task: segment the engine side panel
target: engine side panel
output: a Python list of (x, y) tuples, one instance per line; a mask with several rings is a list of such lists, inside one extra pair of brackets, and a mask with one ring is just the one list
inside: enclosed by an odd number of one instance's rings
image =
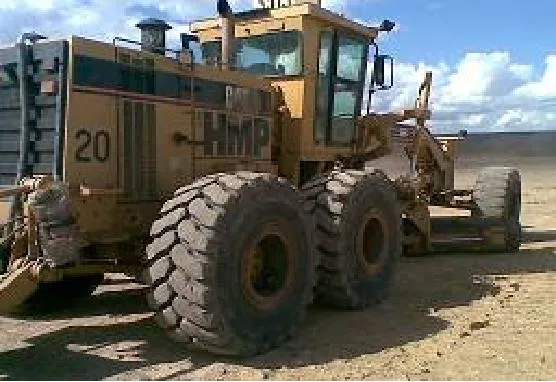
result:
[(177, 189), (206, 174), (243, 169), (257, 169), (263, 171), (276, 171), (272, 161), (273, 93), (269, 84), (244, 74), (224, 71), (215, 68), (191, 67), (161, 56), (74, 37), (71, 42), (71, 64), (66, 136), (64, 176), (73, 193), (75, 213), (79, 215), (79, 225), (90, 242), (119, 241), (128, 237), (145, 233), (154, 219), (162, 201)]

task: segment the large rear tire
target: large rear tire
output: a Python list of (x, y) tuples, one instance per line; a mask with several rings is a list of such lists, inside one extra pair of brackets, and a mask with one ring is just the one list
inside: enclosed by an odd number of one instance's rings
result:
[(478, 177), (473, 193), (473, 199), (477, 208), (473, 212), (474, 216), (492, 221), (503, 229), (503, 239), (499, 240), (491, 239), (491, 233), (487, 231), (485, 237), (487, 244), (489, 250), (508, 251), (513, 252), (519, 250), (521, 239), (521, 226), (520, 222), (521, 208), (521, 179), (519, 171), (513, 168), (499, 167), (490, 167), (482, 170)]
[(280, 344), (290, 337), (303, 321), (307, 307), (312, 301), (312, 291), (314, 284), (314, 266), (309, 216), (302, 210), (303, 202), (300, 193), (285, 181), (269, 174), (244, 173), (220, 174), (206, 177), (176, 192), (175, 197), (166, 203), (161, 212), (162, 217), (153, 224), (151, 232), (153, 242), (147, 247), (148, 263), (146, 278), (150, 287), (148, 302), (156, 312), (155, 319), (176, 340), (190, 343), (216, 353), (240, 356), (251, 356), (265, 351)]
[(387, 296), (393, 277), (397, 261), (401, 254), (402, 234), (402, 220), (394, 186), (382, 172), (375, 170), (360, 171), (356, 170), (336, 170), (309, 183), (303, 188), (306, 200), (306, 209), (312, 213), (316, 235), (316, 248), (320, 256), (316, 294), (317, 299), (329, 306), (347, 309), (360, 309), (379, 303)]

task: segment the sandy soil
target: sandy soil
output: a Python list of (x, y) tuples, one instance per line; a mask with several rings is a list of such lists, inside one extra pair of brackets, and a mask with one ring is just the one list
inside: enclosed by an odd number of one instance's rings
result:
[[(325, 379), (556, 379), (556, 180), (554, 176), (555, 162), (517, 160), (523, 173), (524, 192), (523, 221), (526, 228), (526, 242), (519, 254), (475, 254), (455, 253), (403, 260), (391, 298), (379, 307), (365, 312), (339, 312), (312, 307), (308, 320), (297, 337), (279, 349), (257, 358), (241, 361), (188, 352), (166, 338), (152, 321), (143, 301), (141, 288), (114, 275), (89, 298), (71, 309), (48, 315), (21, 315), (0, 319), (0, 376), (7, 379)], [(476, 172), (476, 162), (460, 162), (457, 183), (463, 185), (470, 184)], [(512, 164), (506, 157), (502, 162)]]

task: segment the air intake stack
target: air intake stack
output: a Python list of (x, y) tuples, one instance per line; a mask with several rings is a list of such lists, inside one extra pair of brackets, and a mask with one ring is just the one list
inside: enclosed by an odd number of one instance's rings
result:
[(231, 8), (227, 0), (217, 0), (217, 10), (220, 16), (222, 25), (222, 66), (225, 68), (233, 68), (234, 64), (233, 60), (233, 56), (235, 41), (235, 17)]
[(141, 45), (143, 51), (164, 55), (166, 50), (166, 32), (173, 28), (163, 20), (151, 18), (149, 18), (142, 21), (136, 25), (141, 31)]

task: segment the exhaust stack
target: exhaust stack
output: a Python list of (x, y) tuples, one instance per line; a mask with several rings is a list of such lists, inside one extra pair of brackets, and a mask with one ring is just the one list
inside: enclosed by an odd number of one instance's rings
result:
[(235, 17), (230, 6), (226, 0), (218, 0), (217, 5), (217, 10), (221, 18), (222, 26), (222, 66), (229, 69), (234, 67), (233, 59), (234, 55), (235, 35)]

